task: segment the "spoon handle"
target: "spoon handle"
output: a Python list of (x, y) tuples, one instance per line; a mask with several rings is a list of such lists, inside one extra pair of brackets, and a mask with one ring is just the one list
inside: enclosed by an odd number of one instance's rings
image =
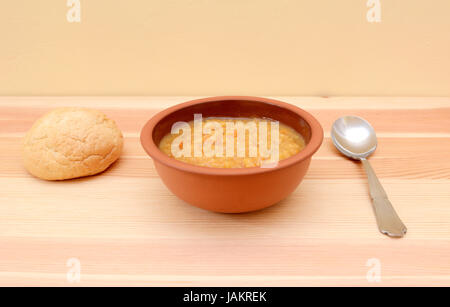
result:
[(383, 188), (376, 175), (368, 160), (362, 158), (361, 160), (368, 178), (369, 188), (375, 214), (379, 230), (382, 233), (392, 237), (402, 237), (407, 233), (407, 228), (400, 219), (388, 198), (386, 193)]

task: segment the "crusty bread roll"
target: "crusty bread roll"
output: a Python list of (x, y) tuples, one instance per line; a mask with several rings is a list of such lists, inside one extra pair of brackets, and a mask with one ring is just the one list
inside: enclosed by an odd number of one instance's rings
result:
[(23, 157), (25, 168), (34, 176), (48, 180), (62, 180), (92, 175), (102, 172), (118, 159), (123, 147), (123, 137), (121, 132), (114, 121), (108, 118), (102, 113), (96, 110), (81, 108), (60, 108), (49, 112), (36, 121), (29, 132), (25, 135), (23, 146)]

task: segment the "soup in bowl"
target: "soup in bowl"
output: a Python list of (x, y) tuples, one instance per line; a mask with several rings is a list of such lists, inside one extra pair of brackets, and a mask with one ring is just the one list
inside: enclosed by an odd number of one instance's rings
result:
[(293, 192), (302, 180), (309, 166), (312, 156), (319, 148), (323, 139), (323, 131), (319, 123), (312, 115), (297, 107), (277, 100), (253, 97), (229, 96), (194, 100), (171, 107), (157, 114), (147, 122), (141, 133), (141, 142), (143, 147), (153, 160), (156, 170), (167, 187), (177, 196), (188, 203), (201, 208), (218, 212), (232, 213), (247, 212), (265, 208), (278, 202)]
[[(165, 135), (159, 143), (160, 150), (169, 156), (187, 163), (201, 166), (223, 168), (262, 167), (269, 167), (268, 162), (276, 162), (290, 157), (301, 151), (305, 146), (305, 142), (302, 136), (292, 128), (277, 121), (265, 118), (246, 118), (230, 117), (226, 118), (210, 117), (199, 121), (197, 126), (195, 120), (188, 122), (184, 129), (178, 129)], [(199, 154), (196, 155), (196, 144), (200, 144)], [(277, 145), (277, 153), (271, 149)], [(200, 133), (196, 132), (200, 129)]]

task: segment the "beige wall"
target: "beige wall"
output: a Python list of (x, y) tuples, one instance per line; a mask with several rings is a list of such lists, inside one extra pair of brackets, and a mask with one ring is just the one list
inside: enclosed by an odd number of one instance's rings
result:
[(450, 96), (450, 0), (382, 0), (382, 23), (372, 24), (366, 21), (366, 0), (82, 0), (82, 23), (68, 23), (66, 19), (66, 0), (3, 0), (0, 9), (0, 95), (209, 95), (232, 94), (267, 95), (357, 95)]

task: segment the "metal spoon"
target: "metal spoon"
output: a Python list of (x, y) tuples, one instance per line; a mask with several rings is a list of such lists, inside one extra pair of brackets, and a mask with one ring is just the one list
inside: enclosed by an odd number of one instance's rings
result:
[(331, 137), (334, 144), (339, 151), (346, 156), (356, 160), (361, 160), (368, 178), (369, 188), (375, 214), (379, 230), (384, 234), (393, 237), (402, 237), (406, 234), (407, 229), (396, 213), (376, 175), (370, 164), (366, 158), (375, 151), (377, 144), (377, 140), (375, 132), (371, 125), (362, 118), (354, 116), (345, 116), (336, 120), (332, 126)]

